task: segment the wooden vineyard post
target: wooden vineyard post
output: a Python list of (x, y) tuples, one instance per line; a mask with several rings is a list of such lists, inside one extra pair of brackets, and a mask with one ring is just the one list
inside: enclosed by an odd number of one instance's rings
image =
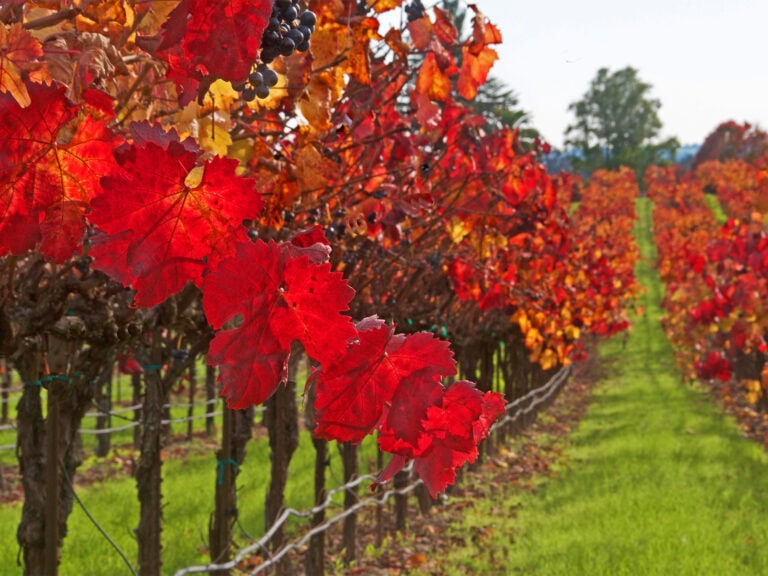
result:
[(59, 536), (58, 530), (59, 494), (59, 479), (58, 466), (59, 462), (58, 441), (59, 415), (59, 401), (56, 388), (61, 384), (52, 379), (48, 384), (46, 430), (46, 463), (45, 467), (46, 487), (44, 562), (46, 576), (56, 576), (58, 572), (58, 558)]
[[(395, 494), (394, 498), (395, 514), (395, 530), (398, 532), (404, 532), (407, 528), (407, 504), (408, 498), (407, 494)], [(409, 472), (403, 471), (401, 470), (394, 475), (393, 482), (393, 487), (395, 490), (399, 490), (407, 486), (409, 478)]]
[[(232, 534), (234, 525), (238, 517), (236, 486), (236, 480), (245, 457), (247, 444), (252, 435), (254, 409), (233, 410), (225, 406), (223, 412), (222, 435), (222, 446), (217, 452), (215, 499), (215, 509), (209, 525), (209, 542), (211, 562), (220, 564), (230, 560), (232, 551)], [(230, 570), (219, 570), (211, 573), (215, 576), (228, 576)]]
[(205, 387), (206, 395), (206, 405), (205, 409), (206, 417), (205, 419), (206, 435), (211, 436), (214, 434), (215, 425), (214, 416), (213, 417), (215, 406), (215, 392), (216, 368), (210, 365), (206, 365)]
[[(215, 508), (210, 529), (209, 540), (211, 563), (222, 563), (229, 560), (231, 553), (231, 530), (234, 519), (232, 512), (234, 505), (233, 499), (234, 493), (234, 469), (232, 457), (232, 430), (233, 410), (225, 406), (223, 410), (222, 429), (222, 444), (217, 456), (217, 475), (215, 494)], [(230, 570), (218, 570), (211, 572), (212, 576), (229, 576)]]
[(143, 406), (143, 414), (141, 444), (141, 452), (136, 474), (140, 507), (140, 519), (137, 531), (139, 546), (139, 573), (143, 576), (160, 576), (161, 570), (162, 495), (161, 489), (162, 477), (161, 440), (164, 395), (162, 389), (162, 381), (158, 368), (145, 374), (145, 396)]
[[(326, 499), (326, 468), (328, 460), (328, 440), (313, 437), (312, 441), (315, 452), (314, 475), (314, 483), (315, 505), (319, 507)], [(325, 531), (311, 536), (305, 559), (305, 576), (322, 576), (325, 572)], [(308, 390), (305, 415), (305, 426), (307, 430), (313, 431), (316, 427), (314, 408), (316, 390), (314, 386)], [(320, 525), (325, 519), (325, 509), (319, 509), (313, 516), (311, 520), (312, 528)]]
[(0, 381), (1, 390), (0, 399), (1, 406), (0, 423), (3, 424), (7, 424), (9, 417), (9, 410), (11, 379), (10, 369), (6, 360), (2, 359), (0, 362), (0, 376), (2, 377)]
[[(277, 519), (282, 511), (284, 506), (289, 465), (293, 454), (298, 447), (299, 439), (295, 376), (289, 378), (285, 386), (279, 386), (275, 392), (267, 401), (265, 407), (265, 421), (268, 431), (271, 456), (271, 463), (270, 482), (265, 502), (265, 527), (267, 531)], [(272, 551), (276, 551), (283, 545), (285, 536), (283, 528), (279, 528), (273, 537), (270, 543)], [(284, 562), (277, 565), (275, 573), (279, 575), (284, 573)]]
[(133, 410), (135, 427), (133, 429), (133, 447), (138, 450), (141, 446), (142, 403), (142, 396), (141, 392), (142, 384), (142, 373), (135, 373), (131, 375), (132, 389), (132, 403), (136, 408)]
[[(382, 547), (384, 538), (384, 503), (377, 503), (375, 516), (376, 520), (376, 548), (379, 549)], [(384, 462), (383, 452), (377, 444), (377, 456), (376, 460), (377, 470), (383, 470)], [(376, 489), (379, 496), (384, 490), (380, 484)]]
[[(357, 559), (357, 513), (352, 513), (345, 517), (343, 525), (343, 545), (345, 552), (344, 560), (345, 564), (349, 565)], [(346, 442), (340, 445), (342, 456), (344, 476), (344, 482), (347, 483), (352, 481), (358, 477), (359, 470), (358, 451), (358, 445)], [(351, 488), (347, 488), (344, 493), (344, 509), (347, 510), (356, 504), (359, 499), (357, 486)]]
[(195, 401), (197, 378), (196, 365), (193, 361), (189, 368), (188, 374), (189, 382), (189, 392), (188, 401), (189, 403), (187, 415), (188, 419), (187, 428), (187, 440), (191, 440), (194, 432), (194, 423), (193, 416), (194, 418)]
[[(111, 403), (113, 370), (107, 370), (105, 376), (106, 380), (101, 379), (97, 382), (96, 389), (96, 407), (97, 411), (96, 428), (99, 432), (111, 428)], [(106, 457), (111, 447), (111, 433), (103, 433), (98, 435), (96, 455), (100, 457)]]

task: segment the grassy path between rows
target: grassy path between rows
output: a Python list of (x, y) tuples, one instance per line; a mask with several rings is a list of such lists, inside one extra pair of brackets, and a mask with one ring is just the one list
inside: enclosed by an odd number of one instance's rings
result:
[[(768, 575), (768, 457), (759, 446), (743, 438), (735, 422), (722, 414), (705, 392), (683, 385), (674, 369), (672, 353), (659, 324), (662, 287), (650, 264), (654, 258), (650, 232), (651, 206), (648, 200), (639, 200), (637, 236), (644, 258), (636, 272), (647, 291), (641, 298), (645, 307), (625, 345), (620, 337), (601, 346), (605, 377), (596, 389), (589, 410), (570, 440), (563, 468), (554, 480), (545, 481), (530, 494), (511, 493), (505, 502), (478, 502), (467, 515), (465, 529), (484, 524), (493, 527), (491, 538), (479, 544), (467, 539), (467, 546), (456, 548), (446, 564), (455, 567), (455, 574), (611, 575)], [(499, 567), (498, 557), (504, 556), (504, 568)]]

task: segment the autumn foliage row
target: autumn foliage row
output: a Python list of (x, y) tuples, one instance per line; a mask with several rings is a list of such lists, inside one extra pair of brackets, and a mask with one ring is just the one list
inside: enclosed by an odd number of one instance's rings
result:
[[(25, 2), (3, 11), (0, 92), (0, 245), (5, 276), (20, 278), (3, 302), (7, 309), (35, 305), (21, 292), (30, 270), (47, 270), (68, 287), (40, 330), (71, 315), (74, 298), (109, 298), (110, 317), (141, 325), (160, 304), (187, 305), (201, 294), (197, 310), (212, 329), (208, 361), (220, 367), (224, 395), (236, 409), (265, 401), (286, 377), (294, 342), (319, 365), (313, 376), (318, 436), (356, 442), (378, 428), (381, 447), (395, 455), (383, 479), (412, 458), (433, 494), (445, 487), (459, 465), (476, 457), (476, 446), (503, 408), (501, 395), (478, 391), (470, 382), (443, 385), (457, 373), (448, 343), (422, 330), (448, 335), (461, 352), (477, 342), (499, 343), (519, 334), (530, 360), (548, 368), (567, 363), (582, 329), (608, 334), (626, 326), (623, 310), (632, 293), (629, 207), (624, 207), (616, 230), (600, 219), (617, 208), (598, 199), (582, 207), (575, 225), (568, 216), (568, 182), (548, 178), (535, 150), (524, 154), (513, 130), (496, 130), (469, 105), (488, 75), (501, 34), (475, 7), (469, 36), (460, 35), (449, 14), (439, 8), (381, 34), (378, 14), (398, 8), (401, 3), (309, 2), (318, 19), (309, 56), (296, 55), (273, 62), (280, 80), (267, 99), (244, 103), (230, 83), (244, 80), (255, 61), (272, 2), (109, 2), (105, 0), (53, 9), (47, 2)], [(149, 329), (115, 331), (111, 350), (139, 356), (156, 344)], [(625, 173), (613, 181), (606, 174), (589, 197), (600, 198), (606, 187), (619, 190), (623, 207), (634, 190)], [(24, 315), (11, 310), (9, 356), (18, 358), (29, 350), (19, 343), (34, 336), (13, 323)], [(173, 341), (193, 341), (200, 336), (199, 321), (192, 328), (174, 327)], [(113, 281), (134, 291), (131, 309)]]
[[(664, 326), (675, 348), (680, 366), (689, 377), (742, 381), (755, 402), (764, 392), (760, 390), (768, 381), (765, 374), (766, 337), (768, 333), (768, 319), (763, 305), (768, 294), (768, 236), (761, 216), (756, 212), (746, 219), (730, 218), (723, 226), (718, 225), (703, 191), (714, 179), (736, 187), (732, 162), (711, 162), (702, 164), (695, 174), (680, 177), (671, 169), (651, 168), (646, 175), (649, 194), (655, 202), (654, 224), (659, 253), (659, 269), (666, 286)], [(750, 204), (755, 207), (755, 199), (740, 189), (737, 197), (751, 197)], [(722, 202), (736, 198), (735, 187)], [(747, 179), (744, 189), (751, 184)]]

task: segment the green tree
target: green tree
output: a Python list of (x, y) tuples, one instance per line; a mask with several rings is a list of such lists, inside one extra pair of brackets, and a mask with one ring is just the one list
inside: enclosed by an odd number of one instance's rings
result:
[(589, 89), (579, 101), (571, 103), (568, 109), (575, 114), (575, 122), (567, 127), (565, 144), (579, 153), (572, 161), (576, 169), (585, 172), (591, 172), (599, 168), (617, 168), (622, 165), (631, 167), (640, 173), (649, 165), (674, 159), (675, 151), (680, 145), (675, 137), (661, 141), (657, 138), (662, 127), (658, 114), (662, 102), (650, 97), (651, 85), (640, 80), (636, 69), (627, 67), (612, 73), (608, 68), (601, 68), (591, 83)]

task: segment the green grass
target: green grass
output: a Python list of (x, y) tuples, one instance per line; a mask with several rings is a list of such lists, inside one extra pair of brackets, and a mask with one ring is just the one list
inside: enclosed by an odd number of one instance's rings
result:
[(717, 223), (721, 225), (727, 221), (728, 217), (723, 210), (721, 205), (717, 196), (713, 194), (706, 194), (705, 196), (708, 204), (712, 210), (715, 216)]
[[(600, 353), (610, 375), (596, 388), (590, 408), (567, 448), (567, 464), (555, 480), (542, 482), (533, 493), (510, 492), (504, 501), (481, 501), (469, 508), (464, 524), (453, 529), (454, 534), (465, 539), (465, 547), (455, 547), (444, 563), (447, 574), (517, 574), (614, 576), (619, 575), (723, 575), (768, 574), (768, 458), (760, 447), (742, 437), (734, 421), (722, 415), (704, 392), (682, 384), (674, 370), (670, 347), (658, 323), (661, 284), (649, 265), (653, 257), (649, 231), (650, 205), (646, 199), (638, 202), (641, 219), (638, 235), (645, 260), (638, 265), (638, 276), (647, 289), (644, 315), (638, 318), (625, 348), (618, 339), (602, 345)], [(470, 535), (485, 534), (482, 544)]]
[[(209, 562), (206, 554), (208, 521), (213, 508), (216, 473), (216, 458), (213, 451), (194, 455), (184, 460), (167, 460), (164, 465), (164, 573), (170, 574), (182, 567)], [(80, 498), (132, 561), (137, 558), (137, 545), (132, 530), (137, 526), (139, 510), (135, 482), (130, 478), (120, 478), (78, 489)], [(93, 576), (130, 574), (125, 565), (76, 504), (69, 522), (69, 533), (65, 540), (60, 576)], [(240, 524), (251, 536), (258, 537), (263, 533), (263, 508), (269, 472), (269, 455), (267, 439), (259, 439), (249, 443), (247, 456), (238, 479)], [(314, 451), (308, 434), (302, 433), (300, 445), (292, 460), (286, 498), (287, 506), (303, 509), (313, 506)], [(16, 565), (17, 547), (14, 535), (22, 512), (20, 505), (0, 507), (0, 572), (3, 576), (23, 573)], [(331, 461), (328, 473), (329, 486), (341, 485), (342, 469), (339, 453), (333, 444), (330, 451)], [(375, 444), (369, 437), (361, 450), (361, 473), (365, 473), (375, 458)], [(242, 546), (251, 543), (240, 528), (236, 526), (237, 543)], [(368, 488), (363, 484), (361, 493)]]
[[(130, 428), (111, 434), (111, 442), (113, 446), (132, 444), (134, 431)], [(197, 432), (205, 431), (205, 406), (194, 406), (193, 415), (198, 418), (193, 421), (193, 430)], [(98, 436), (90, 434), (83, 434), (82, 439), (84, 452), (87, 457), (95, 453), (98, 441)], [(16, 466), (18, 462), (13, 450), (1, 450), (0, 455), (0, 466)], [(16, 429), (13, 430), (0, 430), (0, 446), (9, 446), (16, 443)], [(121, 413), (121, 417), (113, 416), (111, 426), (115, 428), (130, 424), (133, 420), (133, 411)], [(187, 418), (189, 410), (185, 407), (171, 409), (171, 419)], [(186, 434), (188, 425), (186, 422), (170, 424), (172, 434)], [(83, 430), (96, 430), (96, 418), (88, 416), (83, 421)], [(17, 393), (12, 396), (10, 414), (12, 422), (16, 419), (16, 405), (21, 394)], [(171, 403), (178, 404), (185, 404), (188, 400), (187, 395), (180, 395), (171, 399)], [(222, 416), (218, 415), (214, 417), (215, 426), (220, 426)], [(219, 412), (222, 404), (217, 402), (214, 406), (214, 412)], [(199, 395), (196, 402), (205, 402), (204, 396)], [(120, 410), (122, 405), (114, 405), (112, 410)], [(45, 405), (45, 393), (43, 393), (43, 402)], [(130, 406), (129, 402), (123, 405)], [(94, 408), (89, 412), (95, 412)]]

